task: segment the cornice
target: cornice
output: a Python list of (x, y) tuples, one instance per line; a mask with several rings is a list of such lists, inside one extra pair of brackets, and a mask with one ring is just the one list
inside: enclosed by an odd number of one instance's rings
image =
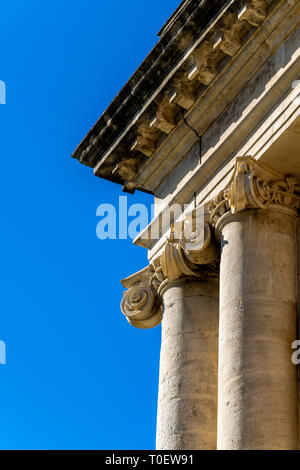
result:
[(161, 38), (157, 44), (113, 101), (75, 151), (73, 156), (89, 166), (93, 166), (98, 154), (104, 152), (120, 133), (121, 129), (125, 127), (135, 115), (148, 97), (164, 79), (174, 65), (180, 58), (190, 44), (207, 26), (211, 20), (223, 5), (231, 2), (233, 0), (206, 0), (202, 1), (194, 0), (188, 2), (177, 21), (182, 26), (169, 29), (166, 34), (161, 34)]
[[(236, 156), (239, 148), (254, 130), (257, 125), (272, 109), (278, 102), (279, 98), (278, 89), (284, 95), (290, 90), (291, 82), (299, 76), (299, 61), (295, 58), (295, 63), (290, 65), (277, 75), (274, 86), (265, 90), (262, 99), (257, 101), (253, 100), (253, 109), (238, 121), (238, 133), (232, 124), (226, 133), (226, 138), (220, 140), (216, 146), (207, 151), (206, 135), (210, 128), (218, 119), (221, 126), (223, 115), (228, 108), (243, 91), (247, 94), (247, 84), (260, 70), (299, 23), (299, 16), (300, 2), (296, 0), (294, 7), (286, 1), (278, 3), (267, 20), (256, 31), (255, 36), (248, 39), (236, 56), (220, 70), (216, 78), (210, 86), (203, 89), (198, 99), (189, 112), (186, 120), (191, 127), (197, 131), (198, 135), (203, 136), (202, 143), (204, 152), (192, 175), (188, 176), (190, 184), (182, 185), (174, 193), (174, 203), (186, 203), (200, 187), (205, 187), (208, 181), (220, 168), (228, 160)], [(195, 153), (198, 148), (198, 139), (194, 131), (186, 126), (185, 122), (181, 121), (176, 128), (160, 146), (152, 157), (148, 158), (145, 166), (139, 167), (134, 179), (136, 185), (151, 191), (161, 199), (161, 188), (164, 182), (177, 166), (182, 162), (195, 146)]]
[[(83, 163), (93, 167), (96, 175), (124, 185), (125, 190), (139, 189), (149, 191), (143, 184), (139, 185), (135, 183), (136, 176), (155, 154), (157, 150), (182, 120), (184, 115), (189, 111), (226, 65), (238, 52), (249, 38), (266, 19), (272, 8), (276, 6), (278, 0), (229, 0), (225, 2), (196, 2), (190, 15), (185, 12), (184, 23), (179, 30), (174, 25), (164, 33), (159, 43), (111, 105), (75, 152), (73, 156)], [(192, 8), (193, 2), (187, 2), (186, 8)]]

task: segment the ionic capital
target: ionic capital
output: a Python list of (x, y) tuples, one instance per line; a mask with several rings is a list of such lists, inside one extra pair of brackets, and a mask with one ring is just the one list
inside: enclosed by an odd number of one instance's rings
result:
[(300, 185), (294, 177), (290, 176), (284, 176), (277, 172), (259, 163), (253, 157), (240, 157), (237, 158), (233, 176), (227, 188), (219, 193), (218, 197), (211, 202), (209, 210), (211, 215), (210, 219), (211, 223), (217, 230), (224, 218), (230, 214), (237, 214), (246, 209), (266, 209), (277, 210), (297, 217), (300, 207)]
[[(218, 276), (218, 270), (217, 261), (219, 257), (219, 248), (214, 238), (212, 229), (209, 224), (205, 222), (193, 231), (181, 231), (180, 228), (181, 223), (172, 227), (170, 238), (167, 240), (161, 253), (150, 265), (143, 270), (122, 281), (122, 285), (128, 289), (124, 294), (121, 306), (121, 310), (131, 325), (144, 329), (156, 327), (161, 321), (162, 317), (162, 295), (164, 291), (172, 282), (184, 277), (194, 277), (200, 279)], [(193, 223), (193, 216), (191, 216), (191, 223)]]

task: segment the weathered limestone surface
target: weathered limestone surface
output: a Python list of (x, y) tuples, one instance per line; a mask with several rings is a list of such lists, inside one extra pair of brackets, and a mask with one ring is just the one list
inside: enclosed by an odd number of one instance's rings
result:
[(296, 312), (295, 219), (289, 215), (280, 214), (275, 211), (249, 210), (235, 216), (230, 216), (222, 223), (222, 254), (221, 259), (219, 368), (218, 449), (298, 449), (297, 371), (291, 360), (291, 346), (296, 336)]
[[(262, 65), (254, 76), (249, 75), (244, 77), (247, 83), (234, 98), (224, 111), (210, 126), (206, 128), (206, 115), (201, 107), (197, 116), (197, 130), (202, 136), (202, 164), (200, 169), (198, 143), (194, 144), (192, 148), (183, 147), (182, 152), (185, 156), (163, 181), (155, 192), (158, 201), (164, 204), (185, 201), (186, 194), (194, 185), (194, 191), (200, 195), (199, 200), (211, 200), (217, 180), (222, 186), (226, 182), (222, 181), (223, 174), (219, 171), (212, 170), (215, 181), (204, 188), (204, 182), (211, 176), (206, 170), (215, 159), (218, 164), (223, 164), (230, 154), (256, 156), (264, 163), (285, 173), (288, 164), (291, 169), (290, 173), (300, 176), (300, 160), (295, 159), (293, 152), (289, 152), (290, 147), (300, 146), (299, 135), (287, 135), (278, 150), (274, 148), (276, 139), (282, 140), (283, 125), (297, 112), (297, 108), (291, 97), (293, 92), (291, 85), (295, 77), (300, 76), (300, 60), (299, 56), (300, 32), (299, 25), (286, 40), (274, 52)], [(288, 96), (277, 107), (278, 99), (278, 89), (282, 89), (282, 93)], [(227, 173), (233, 169), (235, 158), (226, 163)], [(152, 176), (153, 180), (160, 181), (162, 174), (158, 168), (156, 173)], [(209, 109), (213, 110), (225, 102), (217, 100)], [(268, 119), (260, 127), (256, 125), (269, 113)], [(231, 83), (224, 94), (228, 100), (231, 91)], [(285, 159), (279, 157), (286, 152)], [(201, 122), (205, 130), (200, 128)], [(171, 157), (169, 165), (173, 165)], [(173, 151), (175, 154), (176, 146)]]
[(218, 327), (219, 303), (218, 280), (207, 282), (187, 278), (176, 281), (170, 284), (163, 294), (164, 313), (162, 323), (162, 338), (160, 368), (160, 380), (158, 406), (157, 441), (157, 449), (164, 450), (200, 449), (205, 450), (211, 450), (216, 449), (217, 423), (217, 379), (218, 357)]

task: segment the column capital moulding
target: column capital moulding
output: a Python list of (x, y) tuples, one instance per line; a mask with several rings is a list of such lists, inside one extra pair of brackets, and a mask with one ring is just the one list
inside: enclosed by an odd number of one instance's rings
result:
[(237, 157), (235, 165), (233, 175), (228, 186), (223, 190), (209, 203), (210, 221), (211, 225), (215, 228), (217, 237), (218, 238), (222, 225), (232, 217), (247, 209), (252, 209), (275, 210), (296, 217), (299, 215), (300, 203), (300, 183), (295, 177), (284, 175), (258, 162), (251, 156)]
[(160, 255), (153, 260), (150, 265), (139, 272), (121, 281), (122, 285), (129, 290), (124, 292), (123, 298), (121, 304), (121, 309), (130, 324), (138, 328), (146, 329), (155, 327), (162, 321), (162, 296), (165, 291), (173, 282), (185, 277), (192, 277), (202, 280), (211, 277), (218, 277), (218, 272), (219, 246), (215, 240), (213, 231), (210, 225), (205, 222), (199, 233), (188, 238), (184, 234), (181, 239), (176, 238), (176, 226), (172, 226), (171, 235), (165, 244)]

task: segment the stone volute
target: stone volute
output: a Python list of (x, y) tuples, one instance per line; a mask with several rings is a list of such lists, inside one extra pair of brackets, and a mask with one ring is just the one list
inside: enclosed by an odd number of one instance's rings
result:
[[(167, 286), (172, 282), (184, 277), (194, 277), (201, 280), (204, 276), (217, 277), (217, 261), (219, 257), (219, 248), (214, 236), (211, 225), (207, 222), (202, 225), (195, 226), (193, 230), (189, 228), (189, 215), (184, 223), (180, 222), (172, 226), (170, 237), (166, 242), (160, 255), (152, 261), (150, 265), (141, 271), (121, 281), (122, 285), (129, 290), (124, 292), (121, 304), (121, 310), (131, 325), (143, 329), (153, 328), (161, 323), (162, 315), (162, 295)], [(191, 225), (196, 221), (191, 220)]]

